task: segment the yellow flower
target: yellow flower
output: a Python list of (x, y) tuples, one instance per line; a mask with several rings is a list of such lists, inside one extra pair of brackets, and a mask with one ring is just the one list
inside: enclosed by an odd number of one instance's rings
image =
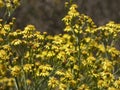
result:
[(50, 73), (49, 72), (54, 69), (49, 65), (47, 64), (45, 65), (40, 65), (38, 69), (36, 71), (36, 76), (40, 76), (44, 77), (49, 76)]
[(114, 85), (116, 88), (120, 88), (120, 80), (116, 80), (114, 84)]
[(113, 87), (109, 87), (108, 90), (119, 90)]
[(4, 41), (3, 38), (0, 37), (0, 42), (3, 42)]
[(2, 76), (3, 74), (3, 77), (6, 73), (6, 69), (8, 68), (4, 67), (6, 66), (0, 63), (0, 75)]
[(41, 40), (44, 40), (44, 36), (42, 35), (38, 35), (40, 34), (36, 35), (37, 38)]
[(87, 37), (89, 38), (85, 38), (86, 43), (87, 42), (90, 42), (91, 38)]
[(3, 59), (9, 59), (9, 56), (8, 56), (6, 51), (4, 50), (0, 50), (0, 58)]
[(0, 0), (0, 8), (4, 7), (5, 4), (4, 4), (3, 0)]
[(57, 58), (61, 60), (65, 60), (65, 55), (67, 54), (63, 51), (60, 51), (57, 56)]
[(77, 90), (90, 90), (88, 86), (84, 84), (83, 84), (80, 86), (79, 87)]
[(27, 59), (28, 59), (30, 55), (30, 53), (31, 52), (27, 51), (25, 56), (23, 57)]
[(90, 55), (87, 59), (87, 62), (90, 64), (94, 63), (96, 59), (94, 56)]
[(106, 85), (105, 81), (101, 80), (99, 80), (97, 84), (99, 88), (101, 88), (105, 86), (106, 86)]
[(5, 26), (4, 24), (4, 28), (6, 31), (10, 31), (10, 26), (11, 25), (7, 24)]
[(32, 68), (33, 64), (26, 64), (23, 66), (23, 70), (26, 72), (32, 72)]
[(72, 56), (71, 56), (67, 59), (70, 61), (74, 63), (76, 62), (76, 58)]
[(105, 71), (111, 71), (113, 68), (112, 62), (108, 60), (105, 60), (102, 62), (103, 66), (102, 66)]
[(10, 51), (11, 49), (12, 48), (8, 45), (3, 45), (3, 47), (2, 45), (3, 49)]
[(44, 77), (49, 76), (49, 72), (43, 69), (39, 74), (39, 76), (40, 76)]
[(67, 79), (68, 81), (73, 79), (73, 76), (70, 70), (68, 70), (65, 74), (66, 81)]
[(67, 89), (67, 85), (62, 83), (60, 83), (59, 86), (59, 90), (66, 90)]
[(68, 15), (66, 15), (62, 20), (64, 21), (66, 25), (70, 25), (72, 18), (72, 16)]
[(75, 4), (72, 4), (70, 8), (70, 10), (74, 10), (75, 9), (79, 7)]
[(14, 86), (14, 78), (9, 78), (8, 81), (7, 86), (11, 87)]
[(50, 51), (47, 53), (47, 57), (53, 57), (55, 55), (54, 51)]
[(98, 44), (98, 49), (102, 52), (104, 53), (105, 52), (105, 48), (104, 45), (100, 44), (99, 46)]
[(6, 35), (7, 32), (2, 28), (0, 31), (1, 36), (2, 35)]
[(101, 73), (101, 78), (107, 82), (108, 84), (114, 81), (114, 77), (115, 79), (114, 75), (109, 72), (101, 72), (100, 75)]
[(12, 41), (11, 44), (16, 46), (21, 44), (23, 42), (19, 39), (16, 39)]
[(29, 86), (32, 82), (30, 79), (27, 79), (26, 82)]
[(11, 10), (12, 8), (12, 6), (10, 2), (6, 3), (6, 5), (7, 9)]
[(60, 76), (64, 76), (66, 74), (62, 71), (58, 70), (58, 72), (57, 70), (55, 74)]
[(78, 65), (74, 65), (73, 69), (78, 71), (79, 70), (79, 66)]
[(35, 30), (35, 26), (33, 25), (28, 25), (25, 27), (25, 31), (34, 31)]
[(71, 86), (74, 87), (76, 85), (76, 81), (75, 80), (71, 80), (69, 81)]
[(39, 69), (47, 70), (50, 71), (54, 69), (48, 64), (45, 65), (41, 65), (40, 64)]
[(108, 52), (111, 53), (111, 54), (113, 57), (120, 54), (120, 51), (118, 50), (114, 47), (108, 47)]
[(18, 76), (20, 73), (21, 68), (19, 66), (15, 66), (11, 68), (11, 72), (12, 76)]
[(48, 82), (48, 86), (51, 88), (55, 88), (59, 85), (59, 81), (54, 77), (50, 77), (49, 81)]
[(19, 0), (13, 0), (13, 2), (15, 6), (19, 6), (20, 4)]
[(72, 30), (73, 29), (69, 26), (66, 26), (64, 30), (64, 31), (68, 32)]
[(72, 9), (68, 12), (68, 16), (69, 15), (73, 17), (79, 16), (79, 12), (78, 12), (74, 9)]

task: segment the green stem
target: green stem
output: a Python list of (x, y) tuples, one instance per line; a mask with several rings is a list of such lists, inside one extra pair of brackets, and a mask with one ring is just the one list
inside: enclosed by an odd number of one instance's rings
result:
[(17, 77), (15, 77), (15, 84), (16, 90), (20, 90), (18, 82)]

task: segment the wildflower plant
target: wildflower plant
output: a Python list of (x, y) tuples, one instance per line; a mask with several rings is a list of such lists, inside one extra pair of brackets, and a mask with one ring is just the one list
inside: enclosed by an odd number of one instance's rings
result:
[[(72, 1), (69, 6), (69, 10), (66, 16), (62, 19), (65, 24), (64, 34), (59, 34), (53, 36), (46, 33), (48, 32), (43, 32), (37, 31), (34, 25), (28, 25), (22, 30), (18, 29), (14, 31), (14, 24), (15, 18), (13, 18), (11, 22), (3, 23), (5, 21), (1, 19), (0, 22), (0, 89), (3, 90), (119, 90), (120, 88), (120, 63), (119, 65), (120, 59), (120, 51), (116, 47), (116, 43), (119, 39), (120, 28), (120, 24), (116, 24), (115, 22), (110, 22), (103, 26), (97, 27), (90, 17), (80, 13), (77, 10), (78, 6), (76, 4), (72, 4), (71, 5)], [(5, 6), (9, 0), (1, 0), (0, 2), (1, 8)], [(19, 5), (18, 0), (13, 0), (14, 3), (11, 9), (13, 9)]]

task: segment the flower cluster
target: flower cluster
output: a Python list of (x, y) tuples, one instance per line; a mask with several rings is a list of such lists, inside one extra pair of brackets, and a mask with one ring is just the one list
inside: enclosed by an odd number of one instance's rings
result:
[(14, 9), (20, 5), (20, 0), (0, 0), (0, 8), (6, 7), (8, 10), (13, 9)]
[[(14, 17), (12, 22), (7, 23), (0, 23), (0, 90), (119, 90), (120, 88), (120, 51), (117, 49), (116, 44), (119, 41), (120, 25), (113, 22), (109, 22), (109, 23), (103, 26), (97, 27), (90, 17), (83, 14), (80, 14), (77, 10), (77, 4), (72, 4), (69, 9), (68, 13), (63, 19), (66, 26), (64, 30), (64, 34), (60, 34), (52, 36), (47, 34), (47, 32), (41, 32), (37, 31), (33, 25), (28, 25), (22, 30), (18, 29), (14, 31)], [(16, 3), (17, 3), (17, 0), (12, 0)], [(2, 6), (2, 0), (0, 2)], [(14, 4), (17, 5), (19, 4)]]

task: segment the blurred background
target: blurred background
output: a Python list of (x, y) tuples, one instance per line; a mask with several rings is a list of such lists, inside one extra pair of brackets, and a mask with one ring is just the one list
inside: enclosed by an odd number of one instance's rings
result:
[[(65, 15), (67, 12), (67, 8), (66, 10), (64, 2), (69, 1), (70, 0), (21, 0), (21, 6), (18, 8), (17, 9), (13, 15), (14, 16), (18, 19), (16, 21), (17, 27), (22, 29), (28, 24), (32, 24), (36, 26), (37, 30), (42, 31), (40, 32), (46, 31), (50, 34), (56, 34), (61, 33), (63, 32), (64, 24), (61, 20)], [(83, 13), (91, 17), (95, 23), (99, 26), (99, 25), (103, 25), (110, 21), (114, 21), (118, 23), (120, 23), (120, 0), (73, 0), (75, 4), (76, 2), (79, 8), (80, 13)]]

